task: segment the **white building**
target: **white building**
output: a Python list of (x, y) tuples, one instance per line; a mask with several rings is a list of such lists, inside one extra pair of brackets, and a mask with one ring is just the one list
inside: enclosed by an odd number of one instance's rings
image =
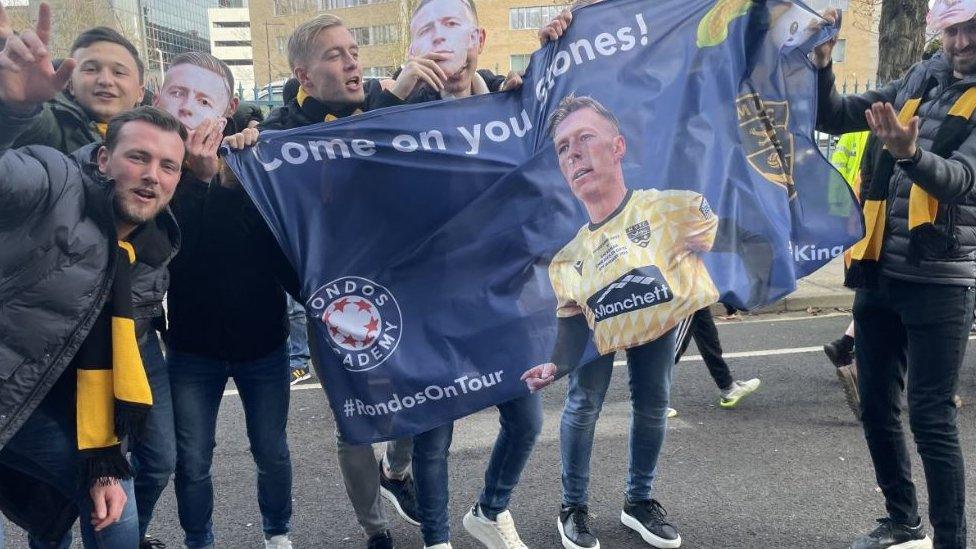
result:
[(230, 67), (235, 79), (235, 94), (243, 88), (242, 100), (248, 100), (253, 99), (255, 82), (249, 11), (245, 0), (243, 7), (234, 7), (212, 8), (208, 10), (210, 45), (211, 53)]

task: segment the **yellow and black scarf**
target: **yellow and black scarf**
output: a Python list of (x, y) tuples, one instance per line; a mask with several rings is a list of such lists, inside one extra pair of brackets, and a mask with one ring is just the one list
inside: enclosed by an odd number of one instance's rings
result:
[(336, 114), (329, 106), (309, 95), (301, 85), (296, 96), (296, 101), (301, 109), (311, 120), (329, 122), (352, 115), (359, 114), (363, 112), (360, 107), (349, 107), (344, 109)]
[(97, 319), (76, 357), (77, 371), (77, 441), (83, 464), (83, 473), (89, 484), (114, 479), (131, 478), (131, 471), (121, 446), (121, 440), (128, 437), (136, 440), (140, 434), (153, 401), (147, 375), (141, 359), (136, 336), (131, 295), (131, 266), (135, 261), (135, 250), (129, 242), (120, 241), (114, 251), (117, 255), (114, 279), (109, 299)]
[[(851, 250), (851, 263), (846, 272), (845, 285), (852, 288), (874, 287), (876, 281), (886, 225), (887, 201), (891, 178), (894, 173), (895, 159), (883, 148), (877, 158), (871, 184), (863, 201), (863, 212), (866, 235)], [(946, 254), (957, 245), (953, 232), (953, 221), (951, 212), (946, 212), (946, 229), (940, 229), (934, 224), (940, 208), (939, 201), (914, 182), (910, 191), (908, 225), (910, 233), (909, 249), (907, 259), (910, 264), (918, 265), (925, 250), (938, 254)], [(930, 151), (947, 159), (968, 137), (974, 128), (969, 119), (976, 110), (976, 87), (970, 87), (953, 104), (939, 128)], [(934, 80), (929, 82), (919, 96), (908, 100), (901, 108), (898, 116), (901, 123), (906, 124), (916, 114), (922, 99), (935, 85)]]

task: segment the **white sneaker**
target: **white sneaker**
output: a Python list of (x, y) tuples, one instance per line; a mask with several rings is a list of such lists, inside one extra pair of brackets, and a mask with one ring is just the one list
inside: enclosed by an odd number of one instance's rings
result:
[(678, 415), (678, 411), (676, 409), (668, 407), (666, 411), (666, 418), (670, 419), (675, 417)]
[(446, 543), (440, 543), (433, 546), (428, 546), (424, 545), (425, 549), (452, 549), (452, 545), (448, 542), (444, 542)]
[(738, 404), (741, 399), (755, 391), (761, 385), (761, 381), (757, 378), (746, 381), (735, 380), (729, 389), (721, 392), (721, 399), (719, 404), (721, 408), (729, 409), (733, 408)]
[(495, 521), (490, 520), (482, 514), (480, 507), (476, 504), (464, 517), (462, 522), (464, 527), (470, 535), (479, 541), (488, 549), (529, 549), (521, 540), (515, 527), (514, 521), (510, 512), (506, 510), (498, 514)]
[(281, 535), (277, 535), (265, 540), (265, 549), (293, 549), (292, 544), (287, 534), (283, 534)]

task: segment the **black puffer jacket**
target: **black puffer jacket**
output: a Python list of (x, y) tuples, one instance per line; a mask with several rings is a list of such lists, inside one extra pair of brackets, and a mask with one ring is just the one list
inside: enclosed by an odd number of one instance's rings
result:
[[(837, 134), (868, 129), (864, 112), (875, 102), (889, 102), (899, 110), (909, 98), (918, 97), (928, 88), (917, 113), (921, 123), (917, 145), (923, 151), (921, 159), (909, 172), (897, 167), (889, 181), (885, 232), (880, 263), (882, 273), (889, 277), (912, 282), (970, 286), (976, 282), (976, 133), (972, 133), (949, 158), (943, 158), (931, 152), (933, 141), (950, 108), (963, 92), (976, 84), (976, 76), (955, 80), (947, 61), (939, 54), (912, 67), (904, 77), (880, 89), (857, 95), (840, 96), (835, 89), (832, 67), (820, 71), (817, 126), (822, 131)], [(925, 251), (918, 266), (908, 262), (909, 240), (908, 216), (910, 191), (913, 181), (941, 202), (935, 222), (936, 228), (949, 232), (949, 252)], [(885, 184), (880, 181), (871, 181), (872, 185)]]
[[(0, 206), (0, 449), (4, 446), (30, 416), (70, 363), (108, 297), (115, 254), (110, 252), (116, 235), (113, 214), (113, 186), (98, 171), (92, 159), (97, 144), (81, 149), (70, 157), (44, 146), (9, 149), (22, 130), (36, 121), (37, 113), (32, 116), (16, 116), (0, 107)], [(24, 528), (42, 535), (65, 530), (77, 517), (77, 509), (54, 489), (39, 481), (28, 489), (23, 478), (0, 476), (0, 508)], [(135, 304), (153, 307), (160, 299), (167, 283), (165, 266), (179, 246), (179, 233), (172, 215), (168, 212), (134, 233), (131, 240), (143, 239), (135, 246), (142, 251), (134, 267), (132, 280)], [(148, 329), (147, 314), (137, 321), (137, 331)], [(12, 505), (5, 495), (27, 498)]]

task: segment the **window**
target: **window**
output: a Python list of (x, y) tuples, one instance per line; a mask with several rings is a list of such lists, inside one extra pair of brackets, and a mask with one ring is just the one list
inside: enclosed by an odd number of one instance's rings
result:
[(219, 21), (214, 23), (214, 28), (250, 28), (250, 21)]
[(397, 31), (395, 25), (384, 25), (365, 27), (357, 27), (349, 29), (360, 46), (387, 44), (396, 42), (397, 38)]
[(510, 70), (515, 71), (524, 71), (528, 66), (531, 55), (527, 54), (519, 54), (515, 55), (510, 55)]
[(367, 67), (363, 69), (363, 78), (386, 78), (393, 75), (397, 68), (393, 66), (375, 66), (373, 67)]
[(563, 5), (550, 5), (548, 6), (522, 7), (510, 9), (510, 29), (517, 30), (535, 30), (547, 24), (567, 6)]
[(302, 13), (308, 10), (310, 4), (308, 0), (274, 0), (274, 15), (279, 16)]
[(846, 59), (846, 39), (838, 39), (832, 51), (832, 61), (836, 63), (843, 63)]
[(315, 0), (319, 11), (340, 9), (366, 5), (378, 4), (391, 2), (393, 0)]
[(276, 36), (276, 46), (278, 53), (283, 54), (287, 51), (287, 47), (288, 37), (286, 36)]
[(215, 41), (215, 47), (251, 47), (251, 40), (236, 40), (234, 41)]

